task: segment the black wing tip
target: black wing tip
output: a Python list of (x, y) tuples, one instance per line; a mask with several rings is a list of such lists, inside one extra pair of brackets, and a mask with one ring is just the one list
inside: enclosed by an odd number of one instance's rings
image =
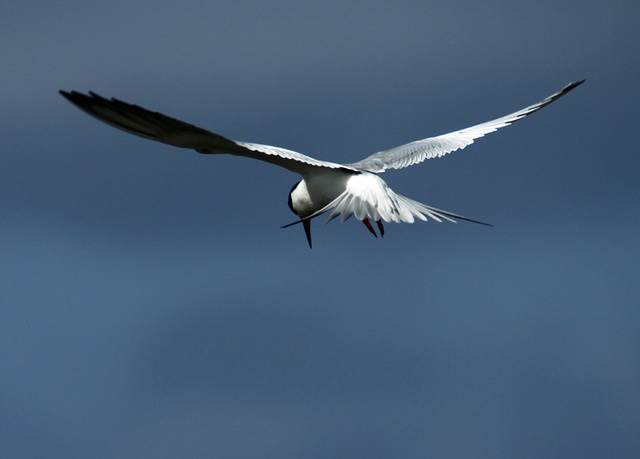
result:
[(554, 101), (565, 95), (577, 87), (584, 83), (587, 79), (584, 79), (569, 83), (555, 94), (551, 96), (545, 101), (547, 103), (543, 105), (545, 105)]
[(297, 220), (297, 221), (281, 226), (280, 229), (284, 229), (300, 223), (302, 223), (303, 220)]
[(98, 102), (102, 102), (106, 101), (106, 99), (92, 91), (88, 91), (86, 94), (78, 91), (72, 90), (71, 91), (59, 90), (59, 94), (73, 104), (81, 108)]
[(57, 92), (66, 99), (70, 101), (72, 101), (82, 94), (76, 91), (66, 91), (61, 89)]
[(583, 79), (573, 82), (571, 82), (565, 86), (562, 91), (564, 93), (568, 92), (574, 89), (585, 82), (586, 80), (587, 79)]
[(439, 209), (434, 208), (427, 206), (429, 210), (435, 212), (440, 217), (446, 216), (450, 218), (455, 223), (457, 223), (457, 220), (461, 220), (482, 225), (485, 226), (492, 227), (493, 225), (489, 223), (484, 222), (460, 215)]
[(59, 90), (59, 94), (66, 98), (67, 100), (76, 105), (105, 104), (115, 104), (135, 107), (139, 108), (135, 105), (127, 103), (113, 97), (109, 99), (102, 96), (93, 91), (90, 90), (86, 93), (74, 90), (69, 91)]
[[(78, 91), (74, 90), (67, 91), (65, 90), (60, 89), (58, 92), (64, 97), (68, 99), (82, 97), (89, 97), (88, 95)], [(92, 94), (91, 90), (90, 92), (89, 90), (89, 94)]]
[(484, 226), (493, 227), (493, 225), (489, 223), (483, 222), (478, 220), (470, 219), (472, 218), (463, 217), (456, 215), (454, 218), (460, 219), (467, 222), (479, 224)]

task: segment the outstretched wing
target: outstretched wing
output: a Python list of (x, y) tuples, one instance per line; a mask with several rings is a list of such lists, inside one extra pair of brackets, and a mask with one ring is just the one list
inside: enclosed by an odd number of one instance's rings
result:
[(416, 141), (374, 154), (356, 163), (346, 164), (351, 167), (377, 173), (383, 172), (387, 169), (399, 169), (419, 163), (427, 159), (439, 157), (470, 145), (477, 139), (500, 128), (507, 126), (533, 113), (558, 99), (586, 81), (582, 80), (577, 82), (571, 83), (556, 93), (537, 103), (509, 115), (497, 119), (464, 129), (435, 137), (428, 138)]
[(193, 149), (200, 153), (211, 154), (225, 153), (253, 158), (280, 166), (303, 175), (311, 169), (320, 168), (355, 170), (350, 167), (315, 159), (297, 152), (278, 147), (232, 140), (204, 129), (150, 110), (112, 98), (106, 99), (93, 92), (85, 94), (74, 91), (68, 92), (60, 90), (60, 94), (76, 106), (90, 115), (112, 126), (135, 135), (179, 147)]

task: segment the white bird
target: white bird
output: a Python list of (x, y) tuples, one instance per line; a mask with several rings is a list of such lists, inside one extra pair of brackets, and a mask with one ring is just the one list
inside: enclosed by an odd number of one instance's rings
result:
[(179, 147), (193, 149), (200, 153), (209, 154), (225, 153), (253, 158), (283, 167), (302, 176), (302, 180), (292, 187), (288, 200), (289, 207), (300, 219), (282, 228), (302, 223), (310, 248), (312, 244), (310, 227), (311, 219), (330, 210), (326, 223), (339, 216), (342, 222), (353, 216), (362, 221), (373, 235), (378, 237), (370, 221), (375, 221), (382, 237), (385, 233), (382, 221), (413, 223), (416, 218), (425, 221), (429, 218), (439, 222), (446, 220), (455, 223), (455, 218), (486, 225), (482, 222), (431, 207), (395, 193), (378, 175), (388, 169), (399, 169), (419, 163), (427, 159), (439, 157), (472, 144), (474, 140), (515, 122), (555, 101), (585, 81), (581, 80), (569, 84), (556, 93), (535, 104), (495, 120), (439, 136), (427, 138), (376, 153), (356, 163), (340, 164), (318, 160), (294, 151), (278, 147), (232, 140), (182, 121), (115, 99), (106, 99), (91, 91), (88, 95), (73, 91), (60, 91), (61, 95), (82, 110), (100, 120), (117, 128), (139, 136)]

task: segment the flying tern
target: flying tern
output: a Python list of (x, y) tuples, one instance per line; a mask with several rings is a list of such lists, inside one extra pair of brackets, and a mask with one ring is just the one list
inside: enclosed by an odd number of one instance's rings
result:
[(454, 222), (459, 219), (481, 224), (488, 224), (423, 204), (396, 193), (377, 175), (389, 169), (399, 169), (464, 148), (485, 135), (520, 120), (562, 97), (586, 80), (582, 80), (569, 84), (554, 94), (537, 103), (497, 119), (439, 136), (427, 138), (376, 153), (356, 163), (341, 164), (319, 160), (285, 148), (233, 140), (179, 120), (114, 98), (107, 99), (91, 91), (87, 94), (74, 91), (68, 92), (61, 90), (60, 94), (83, 111), (105, 123), (135, 135), (179, 147), (192, 149), (203, 154), (229, 154), (248, 157), (278, 165), (302, 176), (302, 180), (295, 184), (289, 193), (288, 206), (299, 218), (283, 228), (302, 223), (309, 246), (312, 247), (311, 230), (311, 219), (330, 210), (326, 223), (339, 216), (342, 223), (353, 215), (362, 222), (373, 235), (377, 237), (372, 221), (376, 224), (381, 236), (385, 235), (382, 221), (413, 223), (416, 219)]

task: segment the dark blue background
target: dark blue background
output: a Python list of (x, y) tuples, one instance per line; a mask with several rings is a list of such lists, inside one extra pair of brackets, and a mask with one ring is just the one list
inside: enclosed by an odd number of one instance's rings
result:
[[(13, 2), (0, 14), (1, 99), (0, 238), (0, 457), (635, 457), (640, 449), (640, 226), (638, 124), (640, 34), (638, 2), (297, 2), (133, 2)], [(351, 162), (386, 148), (486, 121), (526, 106), (583, 77), (588, 82), (543, 111), (447, 157), (382, 176), (397, 192), (439, 208), (493, 223), (492, 229), (468, 223), (388, 224), (385, 239), (374, 239), (359, 222), (314, 224), (314, 249), (309, 251), (301, 228), (279, 229), (295, 218), (286, 205), (287, 193), (298, 177), (268, 164), (229, 156), (204, 156), (133, 137), (91, 119), (58, 96), (57, 89), (92, 90), (167, 113), (235, 139), (278, 145), (331, 161)]]

